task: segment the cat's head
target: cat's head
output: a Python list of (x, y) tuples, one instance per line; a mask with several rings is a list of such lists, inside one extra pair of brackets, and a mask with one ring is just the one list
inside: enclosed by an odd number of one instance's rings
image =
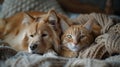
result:
[(72, 52), (76, 52), (80, 51), (80, 50), (85, 48), (89, 46), (94, 40), (93, 25), (94, 25), (92, 21), (93, 20), (88, 20), (88, 22), (87, 22), (83, 25), (73, 25), (71, 26), (67, 29), (65, 31), (62, 37), (62, 45), (61, 50), (63, 50), (65, 54), (66, 53), (70, 53), (69, 52), (65, 52), (64, 50), (71, 51)]

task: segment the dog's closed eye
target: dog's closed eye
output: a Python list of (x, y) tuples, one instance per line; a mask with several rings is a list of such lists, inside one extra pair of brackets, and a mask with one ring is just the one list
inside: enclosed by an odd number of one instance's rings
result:
[(30, 35), (30, 37), (34, 37), (34, 35)]
[(46, 34), (42, 34), (42, 37), (46, 37), (48, 35)]

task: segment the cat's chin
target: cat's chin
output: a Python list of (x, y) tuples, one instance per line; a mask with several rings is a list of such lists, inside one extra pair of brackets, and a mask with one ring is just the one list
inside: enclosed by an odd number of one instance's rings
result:
[(71, 49), (70, 50), (74, 52), (78, 52), (79, 50), (75, 48)]
[(80, 48), (81, 47), (73, 44), (69, 44), (66, 46), (70, 51), (77, 52), (78, 52)]

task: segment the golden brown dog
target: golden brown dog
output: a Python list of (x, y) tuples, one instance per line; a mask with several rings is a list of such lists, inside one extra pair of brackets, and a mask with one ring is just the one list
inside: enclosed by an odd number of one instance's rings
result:
[(1, 39), (5, 42), (9, 44), (11, 44), (9, 45), (18, 51), (28, 51), (32, 53), (37, 53), (42, 54), (46, 52), (50, 49), (55, 49), (53, 50), (57, 51), (59, 50), (60, 38), (62, 32), (62, 28), (66, 23), (69, 24), (71, 24), (67, 22), (70, 21), (64, 16), (56, 13), (54, 10), (50, 10), (48, 13), (40, 12), (28, 12), (26, 13), (22, 12), (8, 18), (4, 19), (0, 19), (0, 39)]

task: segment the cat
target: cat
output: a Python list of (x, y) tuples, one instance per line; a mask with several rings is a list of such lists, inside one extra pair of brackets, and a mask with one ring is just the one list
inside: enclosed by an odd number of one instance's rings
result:
[(90, 46), (91, 42), (92, 44), (96, 36), (100, 35), (100, 31), (101, 27), (94, 22), (96, 22), (95, 19), (89, 19), (86, 23), (82, 25), (83, 24), (77, 25), (72, 25), (67, 28), (69, 29), (66, 29), (61, 39), (62, 41), (61, 51), (60, 52), (61, 56), (68, 57), (76, 57), (78, 52), (83, 49), (88, 48), (86, 47)]

